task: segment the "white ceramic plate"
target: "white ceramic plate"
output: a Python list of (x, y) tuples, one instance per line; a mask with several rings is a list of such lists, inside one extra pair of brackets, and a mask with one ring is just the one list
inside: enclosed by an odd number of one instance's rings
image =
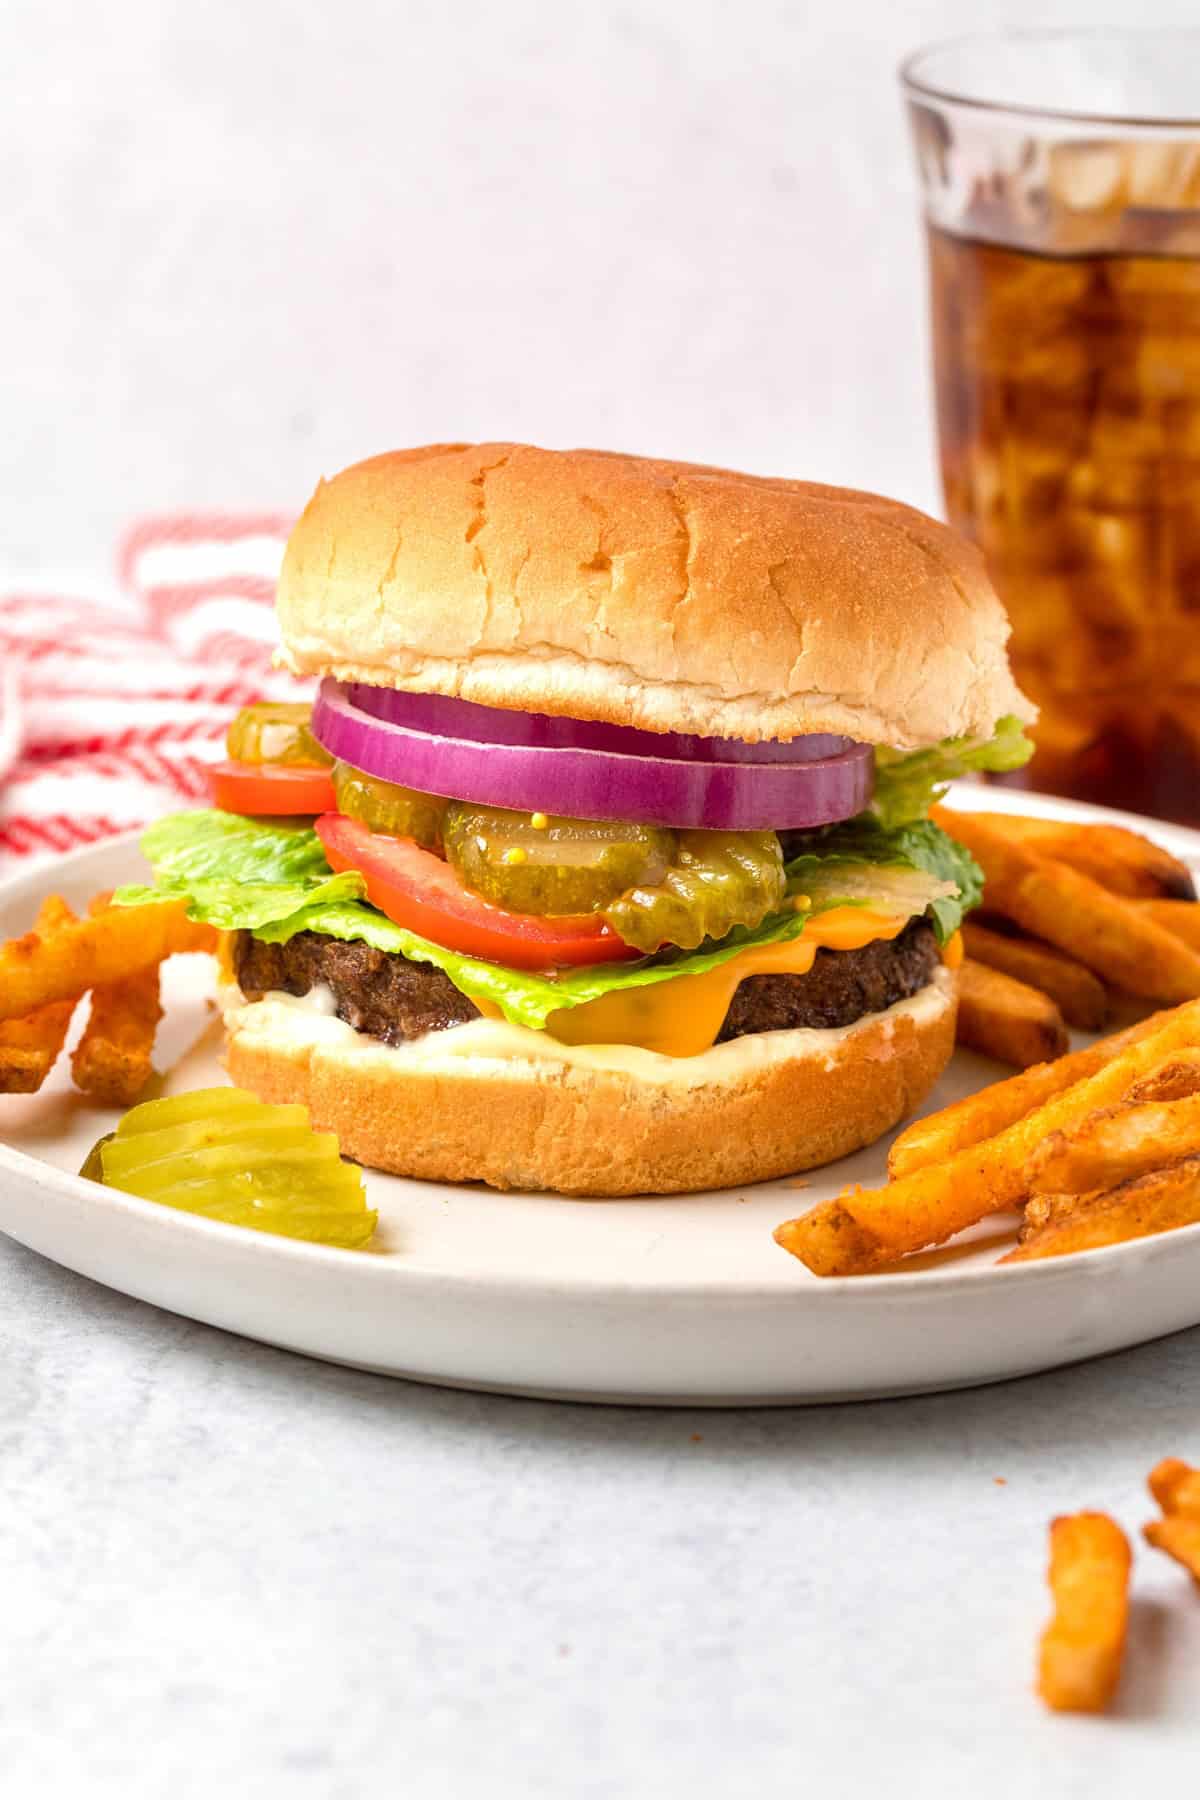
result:
[[(427, 1381), (572, 1399), (670, 1404), (784, 1404), (887, 1396), (983, 1383), (1117, 1350), (1200, 1322), (1200, 1227), (1067, 1259), (998, 1269), (995, 1257), (1014, 1234), (1013, 1220), (993, 1221), (944, 1249), (910, 1260), (902, 1273), (820, 1282), (772, 1242), (772, 1227), (853, 1180), (882, 1180), (887, 1143), (806, 1177), (727, 1192), (664, 1199), (580, 1201), (369, 1176), (370, 1200), (382, 1217), (373, 1248), (356, 1254), (300, 1244), (193, 1218), (83, 1181), (73, 1172), (115, 1116), (74, 1096), (62, 1067), (38, 1097), (0, 1099), (0, 1228), (44, 1255), (121, 1291), (196, 1319), (309, 1355)], [(181, 958), (168, 965), (159, 1061), (172, 1069), (165, 1089), (176, 1091), (221, 1080), (208, 958)], [(78, 854), (0, 888), (0, 937), (26, 927), (49, 881), (75, 901), (137, 875), (142, 864), (132, 841), (124, 838)], [(1119, 814), (973, 787), (960, 803), (1139, 823)], [(940, 1105), (1006, 1071), (960, 1051), (929, 1105)], [(1200, 866), (1200, 833), (1154, 826), (1162, 842)]]

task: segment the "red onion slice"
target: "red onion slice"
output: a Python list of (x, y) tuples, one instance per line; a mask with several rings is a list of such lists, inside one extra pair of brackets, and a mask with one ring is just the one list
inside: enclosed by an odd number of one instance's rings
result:
[[(392, 723), (364, 711), (341, 683), (323, 681), (313, 712), (313, 734), (332, 755), (368, 775), (445, 797), (522, 811), (542, 811), (576, 818), (623, 819), (670, 827), (726, 830), (801, 829), (843, 820), (864, 809), (873, 791), (874, 763), (870, 746), (856, 745), (813, 761), (756, 763), (689, 760), (584, 747), (506, 742), (449, 735)], [(493, 709), (473, 708), (494, 718)]]
[(373, 717), (412, 730), (476, 742), (540, 748), (575, 748), (670, 760), (722, 763), (792, 763), (824, 760), (852, 747), (849, 737), (811, 733), (787, 742), (771, 741), (756, 743), (677, 733), (656, 733), (625, 726), (490, 707), (446, 696), (412, 693), (357, 683), (346, 688), (350, 703)]

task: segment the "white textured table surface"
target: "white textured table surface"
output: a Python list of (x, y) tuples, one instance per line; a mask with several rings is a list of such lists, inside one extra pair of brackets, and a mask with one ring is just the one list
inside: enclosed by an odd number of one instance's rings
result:
[(999, 1795), (1124, 1796), (1195, 1771), (1200, 1693), (1200, 1598), (1164, 1559), (1141, 1555), (1128, 1679), (1114, 1719), (1049, 1719), (1028, 1691), (1035, 1633), (1045, 1617), (1044, 1525), (1056, 1510), (1099, 1504), (1135, 1528), (1150, 1512), (1141, 1481), (1162, 1453), (1200, 1454), (1200, 1330), (1094, 1365), (974, 1393), (823, 1410), (728, 1414), (576, 1408), (418, 1388), (297, 1359), (158, 1312), (68, 1274), (0, 1238), (0, 1757), (6, 1800), (55, 1792), (101, 1796), (316, 1795), (793, 1796), (802, 1785), (830, 1800), (885, 1791)]

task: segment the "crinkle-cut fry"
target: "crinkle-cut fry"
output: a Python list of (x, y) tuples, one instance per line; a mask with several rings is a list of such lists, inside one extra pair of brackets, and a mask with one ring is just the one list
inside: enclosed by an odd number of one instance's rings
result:
[(1189, 1572), (1200, 1586), (1200, 1516), (1188, 1514), (1173, 1514), (1149, 1523), (1143, 1528), (1144, 1539), (1153, 1547), (1166, 1553)]
[(1152, 840), (1126, 828), (1107, 824), (1082, 824), (1014, 814), (988, 814), (999, 830), (1042, 854), (1066, 864), (1087, 875), (1109, 891), (1131, 898), (1171, 897), (1182, 902), (1195, 899), (1194, 881), (1188, 866)]
[(1023, 1068), (1054, 1060), (1069, 1049), (1069, 1036), (1061, 1011), (1048, 994), (968, 956), (960, 966), (958, 988), (957, 1042), (995, 1059)]
[(1065, 950), (1116, 987), (1141, 998), (1178, 1004), (1200, 996), (1200, 954), (1149, 918), (1135, 902), (1113, 894), (1076, 869), (1035, 852), (997, 829), (993, 815), (963, 813), (940, 807), (932, 813), (939, 825), (971, 851), (985, 874), (985, 905), (1009, 918), (1026, 931)]
[(0, 946), (0, 1019), (20, 1018), (48, 1002), (78, 998), (87, 988), (119, 982), (177, 952), (214, 950), (218, 935), (213, 927), (188, 921), (185, 902), (175, 900), (129, 908), (111, 907), (48, 936), (35, 931)]
[(1171, 1054), (1139, 1080), (1132, 1084), (1126, 1095), (1127, 1104), (1155, 1101), (1169, 1101), (1187, 1098), (1200, 1092), (1200, 1048), (1190, 1049), (1185, 1048)]
[(1048, 1579), (1054, 1603), (1054, 1617), (1040, 1639), (1038, 1693), (1050, 1708), (1062, 1711), (1097, 1712), (1105, 1710), (1114, 1698), (1120, 1679), (1128, 1628), (1131, 1549), (1124, 1532), (1110, 1516), (1095, 1511), (1056, 1518), (1051, 1525)]
[(1163, 899), (1159, 900), (1143, 900), (1138, 903), (1138, 911), (1195, 949), (1200, 952), (1200, 903), (1182, 899)]
[(1005, 1264), (1044, 1259), (1100, 1248), (1173, 1231), (1200, 1222), (1200, 1155), (1134, 1178), (1110, 1189), (1078, 1197), (1077, 1204), (1063, 1217), (1052, 1217), (1045, 1226), (1031, 1231), (1015, 1249), (999, 1260)]
[[(62, 1049), (77, 999), (69, 998), (39, 1007), (25, 1017), (12, 1018), (0, 1022), (0, 1093), (27, 1094), (39, 1091)], [(75, 921), (75, 913), (61, 896), (51, 895), (43, 902), (36, 919), (35, 930), (41, 937), (49, 937)]]
[(963, 942), (967, 957), (976, 963), (984, 964), (1047, 994), (1058, 1006), (1068, 1024), (1082, 1031), (1101, 1031), (1108, 1014), (1108, 998), (1104, 985), (1092, 971), (1063, 951), (1034, 939), (1006, 934), (969, 919), (962, 926)]
[(1195, 1468), (1179, 1458), (1165, 1458), (1157, 1465), (1148, 1478), (1149, 1490), (1164, 1514), (1183, 1514), (1200, 1519), (1200, 1468)]
[(1126, 1047), (1154, 1034), (1171, 1014), (1163, 1011), (1097, 1043), (983, 1089), (935, 1113), (917, 1119), (893, 1143), (888, 1160), (889, 1174), (894, 1181), (945, 1160), (1013, 1125), (1059, 1093), (1090, 1077), (1123, 1053)]
[(106, 1104), (128, 1108), (136, 1102), (153, 1072), (151, 1058), (158, 1021), (162, 1015), (160, 1000), (160, 965), (154, 964), (119, 982), (94, 988), (87, 1023), (72, 1058), (72, 1077), (81, 1091)]
[(1109, 1188), (1200, 1152), (1200, 1095), (1180, 1100), (1117, 1106), (1096, 1111), (1065, 1132), (1054, 1132), (1033, 1154), (1029, 1183), (1034, 1193), (1078, 1193)]
[(1181, 1043), (1200, 1043), (1200, 1001), (1168, 1012), (1155, 1032), (1132, 1044), (1087, 1079), (1073, 1084), (995, 1135), (874, 1191), (855, 1188), (778, 1227), (775, 1240), (820, 1277), (863, 1273), (950, 1238), (986, 1216), (1019, 1207), (1028, 1195), (1029, 1166), (1035, 1150), (1049, 1134), (1066, 1129), (1092, 1112), (1119, 1102), (1129, 1082)]

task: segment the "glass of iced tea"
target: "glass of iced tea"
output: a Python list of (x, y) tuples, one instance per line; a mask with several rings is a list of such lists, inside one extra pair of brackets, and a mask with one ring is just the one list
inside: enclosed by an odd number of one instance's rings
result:
[(1200, 824), (1200, 29), (1167, 32), (1061, 31), (964, 40), (920, 51), (902, 69), (925, 198), (941, 472), (949, 519), (979, 544), (1012, 618), (1018, 679), (1042, 709), (1035, 760), (1018, 778), (1023, 784)]

